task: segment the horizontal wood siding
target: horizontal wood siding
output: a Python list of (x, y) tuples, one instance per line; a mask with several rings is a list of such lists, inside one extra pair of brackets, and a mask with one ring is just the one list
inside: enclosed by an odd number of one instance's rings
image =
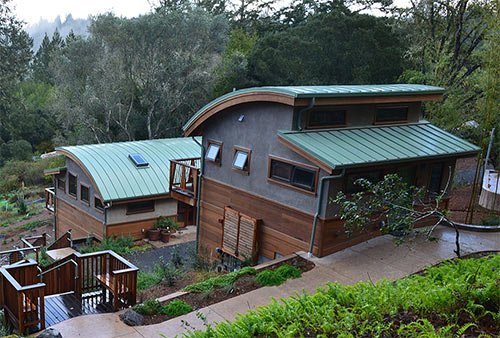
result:
[[(313, 217), (299, 211), (263, 198), (234, 188), (210, 179), (203, 178), (200, 218), (200, 246), (207, 248), (213, 256), (214, 249), (222, 245), (222, 220), (224, 216), (224, 207), (228, 206), (248, 216), (262, 221), (258, 228), (257, 247), (259, 254), (268, 258), (274, 258), (275, 252), (285, 255), (298, 251), (307, 251), (309, 246)], [(317, 235), (314, 254), (318, 254), (319, 235)]]
[(57, 198), (56, 201), (56, 238), (60, 237), (67, 231), (72, 229), (72, 239), (85, 238), (90, 234), (92, 234), (101, 241), (103, 232), (103, 226), (102, 222), (81, 210), (74, 207), (61, 199)]
[(154, 219), (149, 219), (137, 221), (121, 223), (117, 224), (111, 224), (106, 226), (106, 236), (126, 236), (130, 235), (136, 240), (142, 239), (143, 236), (142, 229), (150, 229), (157, 220), (157, 218), (152, 218)]

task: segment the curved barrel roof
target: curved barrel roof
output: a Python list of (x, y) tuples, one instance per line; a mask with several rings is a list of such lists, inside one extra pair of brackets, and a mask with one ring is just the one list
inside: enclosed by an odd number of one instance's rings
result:
[[(170, 160), (200, 157), (201, 151), (200, 146), (191, 138), (173, 138), (142, 141), (123, 142), (61, 147), (55, 149), (60, 153), (74, 160), (88, 175), (104, 201), (113, 201), (169, 194), (169, 186)], [(142, 167), (137, 167), (129, 157), (130, 154), (140, 154), (149, 165)]]
[(292, 105), (294, 105), (295, 99), (320, 98), (362, 97), (385, 96), (437, 95), (444, 94), (444, 88), (439, 87), (415, 84), (385, 84), (383, 85), (335, 85), (313, 86), (275, 86), (255, 87), (238, 90), (228, 93), (210, 102), (195, 113), (183, 127), (184, 134), (189, 135), (196, 129), (196, 125), (199, 120), (203, 120), (205, 115), (212, 115), (221, 110), (237, 104), (248, 102), (263, 101), (277, 102)]

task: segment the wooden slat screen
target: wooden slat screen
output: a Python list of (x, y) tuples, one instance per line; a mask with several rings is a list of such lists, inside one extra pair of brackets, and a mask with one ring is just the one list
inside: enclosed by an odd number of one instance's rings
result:
[(229, 207), (225, 207), (222, 244), (224, 251), (229, 253), (240, 259), (254, 259), (256, 251), (256, 240), (258, 220), (243, 214)]

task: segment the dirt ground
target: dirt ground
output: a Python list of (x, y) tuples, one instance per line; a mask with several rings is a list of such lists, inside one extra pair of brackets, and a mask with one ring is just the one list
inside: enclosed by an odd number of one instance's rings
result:
[[(13, 223), (7, 226), (0, 228), (0, 251), (13, 249), (15, 246), (22, 247), (21, 238), (26, 237), (39, 235), (46, 233), (51, 237), (47, 237), (48, 244), (54, 241), (53, 220), (53, 215), (49, 211), (44, 209), (41, 213), (34, 216), (28, 219)], [(45, 221), (42, 226), (27, 230), (24, 230), (22, 226), (33, 221)]]

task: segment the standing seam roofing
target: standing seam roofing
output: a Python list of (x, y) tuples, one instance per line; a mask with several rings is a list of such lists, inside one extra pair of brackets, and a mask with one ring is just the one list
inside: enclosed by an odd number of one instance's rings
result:
[(417, 124), (382, 126), (374, 126), (358, 128), (349, 128), (312, 131), (279, 131), (278, 136), (295, 147), (307, 153), (332, 169), (367, 165), (392, 161), (401, 161), (419, 158), (425, 158), (440, 157), (450, 155), (467, 155), (479, 152), (478, 147), (426, 122)]
[[(90, 175), (94, 182), (104, 201), (112, 201), (168, 194), (170, 166), (170, 160), (175, 159), (201, 157), (201, 150), (198, 144), (191, 138), (175, 138), (173, 139), (162, 139), (154, 140), (75, 146), (56, 148), (60, 152), (76, 159)], [(132, 153), (141, 153), (150, 166), (137, 168), (127, 155)]]

